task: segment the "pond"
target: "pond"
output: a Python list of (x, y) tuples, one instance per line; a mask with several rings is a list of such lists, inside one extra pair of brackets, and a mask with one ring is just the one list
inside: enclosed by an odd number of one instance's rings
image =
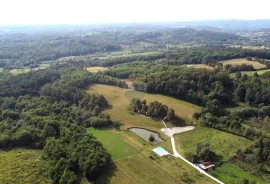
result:
[(154, 141), (152, 141), (153, 144), (157, 144), (163, 142), (163, 141), (159, 136), (157, 133), (144, 129), (140, 128), (129, 128), (129, 130), (139, 136), (143, 139), (148, 142), (150, 142), (149, 139), (151, 135), (154, 137)]

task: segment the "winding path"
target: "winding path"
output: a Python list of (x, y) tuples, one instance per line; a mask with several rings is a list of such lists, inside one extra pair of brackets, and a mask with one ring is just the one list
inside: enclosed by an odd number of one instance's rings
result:
[[(198, 166), (195, 165), (186, 159), (177, 152), (175, 144), (174, 133), (171, 133), (170, 138), (171, 136), (171, 142), (173, 150), (173, 155), (176, 157), (181, 159), (197, 170), (202, 174), (203, 174), (215, 181), (220, 184), (225, 184), (216, 178), (212, 176), (198, 167)], [(164, 121), (162, 119), (162, 122), (165, 126), (167, 130), (167, 127)], [(186, 131), (192, 130), (193, 129), (190, 129)]]

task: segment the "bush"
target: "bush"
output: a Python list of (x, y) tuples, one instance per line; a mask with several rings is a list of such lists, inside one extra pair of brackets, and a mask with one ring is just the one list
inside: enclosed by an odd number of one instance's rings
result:
[(152, 133), (149, 137), (149, 141), (151, 142), (155, 141), (155, 138), (153, 134)]

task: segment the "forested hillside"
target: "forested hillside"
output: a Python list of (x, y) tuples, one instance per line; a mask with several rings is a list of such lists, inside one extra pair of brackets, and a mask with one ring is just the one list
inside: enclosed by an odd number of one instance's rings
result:
[(59, 71), (51, 70), (32, 72), (18, 76), (1, 74), (1, 93), (0, 104), (1, 108), (0, 149), (8, 149), (21, 147), (39, 149), (43, 149), (44, 154), (43, 156), (47, 161), (48, 171), (53, 183), (73, 183), (78, 180), (83, 176), (91, 180), (97, 178), (104, 168), (110, 164), (111, 160), (110, 156), (98, 141), (92, 136), (87, 133), (85, 127), (96, 127), (117, 126), (118, 124), (110, 120), (109, 116), (102, 113), (102, 110), (108, 106), (108, 103), (104, 97), (100, 95), (90, 95), (83, 91), (82, 88), (93, 83), (99, 83), (100, 77), (94, 77), (86, 71), (72, 69)]
[[(39, 150), (40, 165), (46, 162), (45, 166), (52, 183), (71, 184), (80, 183), (86, 179), (90, 182), (106, 181), (108, 183), (122, 183), (134, 181), (140, 183), (154, 183), (163, 178), (174, 183), (213, 183), (210, 179), (197, 173), (193, 174), (194, 168), (174, 156), (159, 157), (151, 151), (160, 145), (172, 154), (170, 138), (161, 131), (165, 124), (169, 128), (182, 128), (193, 126), (189, 134), (178, 134), (197, 146), (183, 144), (175, 146), (192, 162), (212, 161), (218, 169), (213, 173), (229, 184), (233, 174), (218, 170), (231, 165), (235, 170), (233, 181), (238, 183), (245, 182), (246, 175), (252, 184), (251, 177), (258, 183), (269, 183), (270, 161), (270, 70), (270, 52), (268, 46), (268, 30), (236, 31), (227, 32), (219, 29), (153, 27), (129, 27), (87, 28), (70, 31), (53, 29), (49, 31), (36, 30), (22, 33), (4, 33), (0, 35), (0, 149), (4, 152), (17, 153), (16, 150), (33, 149)], [(129, 130), (135, 127), (151, 132), (151, 142), (138, 136)], [(161, 141), (156, 145), (153, 141), (156, 135)], [(23, 69), (22, 74), (11, 71)], [(163, 175), (155, 176), (158, 172), (164, 170)], [(144, 164), (149, 172), (144, 171)], [(98, 139), (90, 133), (95, 133)], [(232, 145), (229, 141), (236, 141)]]

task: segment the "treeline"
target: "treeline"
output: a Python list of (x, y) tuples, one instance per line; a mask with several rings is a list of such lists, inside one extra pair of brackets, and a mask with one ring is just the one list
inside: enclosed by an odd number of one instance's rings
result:
[(160, 63), (151, 62), (141, 61), (138, 61), (134, 62), (117, 65), (113, 67), (108, 70), (102, 72), (103, 74), (122, 79), (124, 79), (131, 78), (129, 79), (138, 78), (143, 78), (153, 73), (160, 72), (169, 71), (167, 72), (174, 71), (179, 71), (183, 70), (183, 67), (181, 66), (173, 66), (167, 65)]
[(233, 73), (239, 71), (253, 71), (255, 70), (253, 66), (254, 65), (248, 65), (246, 64), (236, 65), (227, 64), (223, 66), (223, 70), (229, 72), (229, 73)]
[(153, 74), (141, 79), (142, 83), (135, 83), (134, 88), (137, 90), (141, 89), (145, 89), (145, 82), (146, 84), (146, 92), (152, 93), (156, 93), (168, 95), (183, 99), (200, 105), (205, 105), (208, 101), (213, 99), (217, 99), (223, 104), (228, 104), (232, 103), (233, 97), (232, 90), (233, 84), (231, 80), (227, 74), (220, 72), (215, 71), (211, 71), (204, 69), (200, 69), (184, 68), (180, 71), (172, 71), (161, 72)]
[(88, 57), (86, 56), (85, 58), (73, 59), (71, 58), (66, 61), (70, 65), (78, 67), (93, 66), (98, 66), (109, 67), (114, 66), (120, 64), (133, 62), (138, 61), (154, 61), (163, 58), (165, 56), (163, 52), (155, 52), (153, 53), (149, 53), (141, 54), (143, 53), (138, 54), (134, 54), (125, 56), (118, 56), (108, 57), (104, 59), (101, 59), (97, 57)]
[(48, 171), (53, 183), (60, 183), (62, 184), (78, 182), (80, 177), (85, 176), (91, 181), (95, 180), (111, 162), (111, 158), (100, 142), (95, 139), (91, 134), (87, 133), (85, 127), (98, 127), (119, 126), (118, 122), (111, 121), (109, 116), (102, 113), (103, 109), (108, 107), (108, 101), (101, 95), (89, 94), (81, 89), (86, 86), (102, 80), (102, 75), (94, 75), (84, 70), (78, 70), (71, 68), (72, 69), (50, 70), (39, 71), (15, 76), (2, 74), (0, 77), (1, 84), (0, 111), (0, 149), (10, 149), (19, 147), (43, 149), (44, 157), (47, 161), (48, 167)]
[(207, 64), (216, 63), (219, 61), (241, 58), (253, 58), (251, 57), (258, 58), (262, 58), (257, 60), (263, 64), (268, 63), (265, 59), (270, 59), (270, 51), (268, 50), (251, 50), (239, 48), (231, 48), (223, 46), (217, 45), (210, 45), (212, 46), (198, 47), (187, 48), (177, 49), (172, 49), (165, 52), (165, 57), (167, 61), (167, 63), (172, 65), (191, 64)]
[[(12, 75), (8, 73), (0, 73), (0, 96), (14, 96), (16, 97), (27, 94), (36, 95), (39, 93), (39, 89), (43, 86), (48, 83), (51, 85), (57, 85), (53, 82), (55, 82), (61, 78), (61, 83), (64, 79), (65, 84), (68, 85), (67, 88), (74, 88), (78, 87), (80, 88), (84, 88), (92, 84), (104, 84), (122, 87), (122, 88), (126, 88), (127, 84), (123, 81), (116, 78), (100, 74), (102, 73), (93, 74), (85, 70), (81, 70), (74, 68), (69, 68), (64, 70), (60, 68), (55, 69), (51, 69), (36, 71), (32, 71), (27, 73), (23, 75)], [(63, 87), (64, 90), (67, 87)]]
[(163, 119), (170, 121), (174, 120), (176, 118), (175, 115), (174, 109), (170, 108), (167, 106), (157, 101), (152, 102), (148, 105), (146, 104), (146, 100), (140, 101), (141, 100), (137, 98), (133, 98), (131, 101), (129, 109), (134, 113), (137, 113), (152, 117), (152, 118)]
[(108, 52), (121, 50), (121, 46), (115, 42), (112, 38), (105, 41), (102, 34), (88, 35), (81, 33), (75, 34), (69, 33), (65, 33), (61, 35), (45, 33), (38, 33), (34, 34), (25, 34), (3, 35), (0, 36), (0, 67), (9, 68), (15, 68), (27, 66), (30, 67), (37, 67), (39, 62), (50, 60), (55, 60), (61, 57), (73, 56), (77, 56), (89, 54), (97, 52)]
[(243, 75), (238, 79), (235, 80), (235, 87), (236, 85), (235, 93), (236, 97), (242, 102), (245, 102), (253, 106), (257, 106), (261, 104), (262, 106), (265, 105), (270, 105), (270, 93), (269, 95), (270, 88), (269, 84), (268, 79), (263, 79), (257, 76), (258, 77), (251, 77), (247, 78), (247, 77)]

